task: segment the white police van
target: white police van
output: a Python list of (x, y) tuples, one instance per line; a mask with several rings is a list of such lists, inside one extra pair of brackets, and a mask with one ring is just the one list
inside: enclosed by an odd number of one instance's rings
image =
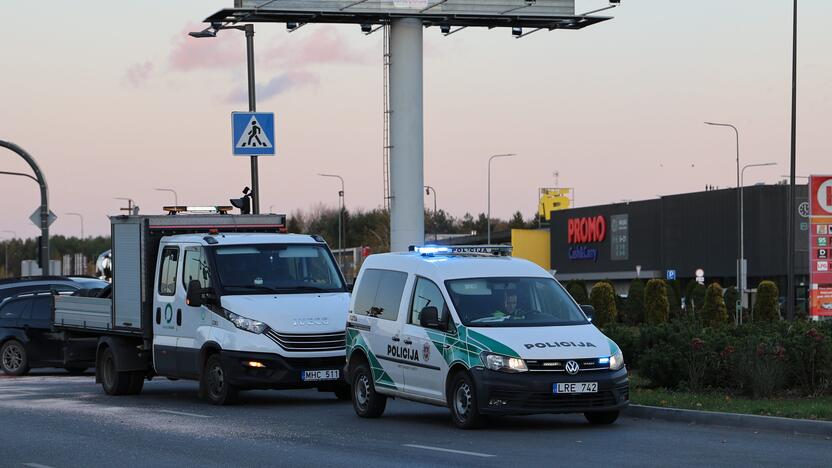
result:
[(347, 378), (352, 387), (353, 406), (358, 416), (370, 418), (381, 416), (389, 396), (449, 407), (455, 424), (464, 429), (480, 426), (484, 415), (518, 415), (548, 413), (584, 413), (589, 423), (612, 424), (629, 401), (627, 373), (620, 348), (590, 323), (591, 307), (581, 308), (549, 273), (529, 261), (510, 257), (510, 246), (458, 246), (454, 247), (414, 247), (411, 252), (373, 255), (365, 259), (354, 289), (347, 326)]

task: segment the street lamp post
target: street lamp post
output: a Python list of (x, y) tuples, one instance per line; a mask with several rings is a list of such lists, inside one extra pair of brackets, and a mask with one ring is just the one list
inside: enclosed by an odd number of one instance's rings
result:
[(425, 187), (426, 191), (426, 195), (430, 195), (431, 191), (433, 193), (434, 199), (433, 221), (434, 223), (434, 241), (436, 242), (438, 240), (438, 236), (437, 215), (437, 194), (435, 189), (431, 186), (426, 185)]
[[(220, 30), (233, 29), (244, 31), (246, 39), (247, 72), (248, 78), (248, 94), (249, 112), (256, 112), (255, 79), (254, 52), (253, 49), (254, 28), (253, 24), (239, 25), (230, 26), (219, 23), (212, 23), (209, 27), (201, 31), (188, 33), (191, 37), (200, 38), (208, 38), (215, 37)], [(252, 206), (252, 214), (260, 214), (259, 203), (260, 197), (259, 186), (258, 159), (256, 155), (250, 156), (251, 172), (251, 182), (252, 194), (251, 198)]]
[(343, 220), (342, 222), (343, 213), (345, 205), (344, 198), (344, 181), (342, 177), (338, 175), (332, 174), (326, 174), (320, 173), (317, 175), (324, 177), (336, 178), (340, 180), (341, 185), (341, 189), (339, 192), (339, 213), (338, 236), (339, 262), (343, 269), (343, 265), (342, 256), (343, 255), (342, 248), (342, 228)]
[(178, 196), (177, 192), (173, 189), (167, 188), (155, 188), (154, 190), (158, 191), (162, 191), (172, 193), (174, 196), (174, 204), (175, 206), (179, 206), (178, 201)]
[(81, 237), (82, 241), (85, 238), (84, 233), (84, 222), (83, 217), (80, 213), (72, 212), (67, 212), (66, 215), (75, 216), (77, 216), (80, 220), (80, 225)]
[[(744, 252), (744, 173), (747, 168), (754, 167), (772, 166), (778, 164), (773, 162), (768, 163), (748, 164), (742, 168), (740, 178), (740, 237), (741, 241), (740, 246), (740, 262), (741, 268), (737, 283), (738, 283), (738, 290), (741, 304), (745, 302), (744, 300), (747, 287), (745, 279), (747, 275)], [(742, 326), (742, 314), (740, 312), (738, 322)], [(737, 308), (741, 310), (742, 305)]]
[[(740, 180), (741, 174), (740, 163), (739, 134), (738, 130), (734, 125), (730, 124), (710, 122), (704, 122), (705, 124), (713, 126), (728, 127), (732, 128), (734, 130), (736, 138), (736, 155), (737, 177), (737, 199), (738, 223), (740, 226), (738, 230), (737, 247), (737, 252), (739, 257), (737, 261), (737, 289), (740, 290), (740, 281), (742, 257), (740, 253), (742, 241), (741, 229), (742, 221), (742, 216), (740, 212), (741, 199), (740, 188), (741, 184)], [(738, 303), (735, 307), (735, 323), (739, 325), (739, 318), (741, 314), (741, 307)]]
[[(11, 277), (9, 272), (8, 249), (11, 239), (5, 242), (5, 254), (4, 258), (5, 262), (4, 271), (6, 277)], [(17, 238), (16, 232), (11, 230), (5, 230), (1, 232), (8, 233), (12, 233), (12, 239)]]
[(788, 204), (787, 255), (787, 280), (786, 311), (787, 319), (792, 320), (795, 315), (795, 280), (794, 276), (795, 254), (794, 238), (795, 210), (796, 144), (797, 82), (797, 53), (798, 31), (798, 0), (793, 1), (793, 27), (791, 101), (791, 135), (790, 158), (790, 174), (788, 196)]
[(507, 157), (512, 157), (517, 155), (513, 153), (509, 153), (507, 154), (499, 154), (491, 156), (488, 161), (488, 190), (487, 213), (487, 244), (491, 244), (491, 227), (490, 222), (491, 196), (491, 164), (492, 160), (496, 158)]

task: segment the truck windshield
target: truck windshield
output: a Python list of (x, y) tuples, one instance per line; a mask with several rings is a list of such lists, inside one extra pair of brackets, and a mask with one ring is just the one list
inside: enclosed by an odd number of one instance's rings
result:
[(566, 291), (552, 279), (527, 277), (497, 277), (493, 278), (478, 278), (451, 280), (446, 281), (446, 286), (453, 304), (464, 325), (471, 327), (531, 327), (584, 324), (588, 322), (581, 310), (577, 307)]
[(214, 257), (219, 279), (226, 294), (255, 294), (328, 292), (345, 291), (343, 281), (327, 249), (321, 245), (299, 244), (262, 244), (258, 245), (238, 245), (216, 247)]

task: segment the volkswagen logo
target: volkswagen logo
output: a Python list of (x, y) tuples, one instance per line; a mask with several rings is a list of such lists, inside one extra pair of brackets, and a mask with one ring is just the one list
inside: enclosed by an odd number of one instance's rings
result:
[(579, 364), (575, 361), (574, 360), (570, 360), (565, 364), (565, 368), (566, 372), (570, 375), (574, 375), (578, 373), (580, 369)]

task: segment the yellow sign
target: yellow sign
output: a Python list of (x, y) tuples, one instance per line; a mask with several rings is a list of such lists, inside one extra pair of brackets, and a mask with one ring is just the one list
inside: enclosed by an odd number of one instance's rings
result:
[(540, 190), (540, 196), (538, 206), (538, 216), (548, 221), (551, 219), (551, 211), (563, 210), (571, 208), (572, 202), (572, 188), (544, 188)]

